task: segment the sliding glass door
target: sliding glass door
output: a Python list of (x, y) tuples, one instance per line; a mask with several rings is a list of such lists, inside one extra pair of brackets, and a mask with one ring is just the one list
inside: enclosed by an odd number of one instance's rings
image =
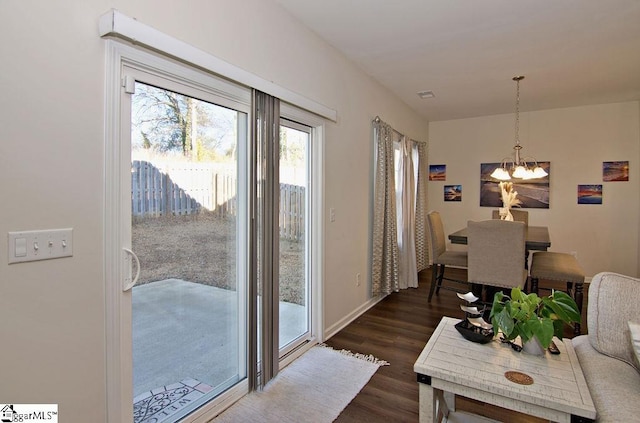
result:
[(127, 146), (129, 170), (123, 177), (123, 194), (128, 200), (128, 230), (131, 248), (125, 249), (137, 262), (132, 268), (138, 273), (125, 288), (125, 294), (130, 290), (131, 326), (133, 422), (176, 422), (247, 378), (248, 211), (247, 186), (248, 106), (176, 79), (132, 67), (124, 69), (126, 83), (122, 106), (123, 146)]
[[(318, 197), (314, 193), (313, 152), (322, 150), (313, 140), (321, 123), (288, 103), (275, 119), (275, 139), (281, 148), (264, 160), (255, 153), (252, 135), (252, 91), (246, 87), (140, 50), (111, 43), (109, 48), (107, 133), (105, 151), (105, 269), (107, 285), (107, 345), (109, 422), (144, 422), (207, 421), (223, 407), (245, 395), (260, 379), (261, 364), (268, 360), (277, 374), (280, 359), (291, 360), (312, 345), (316, 329), (313, 310), (320, 310), (314, 301), (314, 260), (321, 251), (317, 244), (321, 231), (313, 219)], [(271, 218), (268, 227), (257, 225), (260, 180), (254, 171), (258, 165), (279, 170), (270, 176), (273, 194), (267, 210)], [(261, 296), (260, 287), (268, 276), (279, 293), (266, 303)], [(271, 233), (275, 248), (260, 250), (255, 248), (265, 232)], [(261, 317), (266, 309), (278, 320), (265, 331)], [(270, 261), (276, 270), (268, 275), (260, 274), (260, 265)], [(259, 351), (260, 343), (269, 337), (273, 349)], [(303, 125), (307, 118), (314, 126)]]
[(279, 218), (280, 251), (278, 252), (279, 262), (279, 347), (281, 356), (308, 338), (310, 333), (311, 292), (310, 287), (310, 257), (309, 253), (310, 237), (309, 225), (310, 211), (309, 203), (310, 177), (309, 155), (311, 138), (311, 128), (294, 122), (282, 119), (280, 129), (279, 179), (280, 185)]
[[(132, 318), (134, 421), (175, 421), (189, 411), (211, 399), (246, 377), (246, 280), (237, 269), (246, 267), (246, 242), (240, 237), (246, 224), (238, 215), (238, 200), (247, 196), (238, 182), (238, 151), (245, 148), (247, 141), (247, 113), (215, 104), (215, 97), (206, 101), (156, 86), (136, 82), (131, 99), (131, 215), (132, 249), (140, 260), (140, 274), (137, 286), (132, 289)], [(157, 78), (150, 78), (150, 82), (165, 85)], [(207, 98), (206, 93), (196, 93), (201, 98)]]

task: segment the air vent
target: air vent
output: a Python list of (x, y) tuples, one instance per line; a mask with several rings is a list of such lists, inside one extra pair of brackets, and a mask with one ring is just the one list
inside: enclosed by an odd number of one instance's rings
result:
[(434, 98), (435, 96), (434, 92), (429, 90), (427, 91), (422, 91), (417, 93), (418, 96), (422, 99)]

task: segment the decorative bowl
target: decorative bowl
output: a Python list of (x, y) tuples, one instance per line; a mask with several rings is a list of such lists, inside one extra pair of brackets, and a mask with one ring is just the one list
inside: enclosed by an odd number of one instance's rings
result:
[(473, 325), (466, 320), (462, 320), (454, 326), (460, 334), (466, 339), (470, 341), (483, 344), (492, 341), (494, 334), (493, 329), (483, 329), (477, 326)]

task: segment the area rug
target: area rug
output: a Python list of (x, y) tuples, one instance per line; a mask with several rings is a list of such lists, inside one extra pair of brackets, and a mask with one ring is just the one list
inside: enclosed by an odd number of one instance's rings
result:
[(212, 387), (190, 377), (179, 382), (170, 385), (164, 386), (142, 393), (134, 398), (134, 423), (159, 423), (167, 420), (178, 411), (211, 390)]
[(213, 420), (216, 423), (257, 422), (265, 423), (298, 422), (330, 423), (335, 420), (341, 412), (366, 384), (380, 366), (390, 364), (369, 355), (355, 354), (345, 350), (338, 351), (323, 345), (314, 347), (297, 359), (284, 369), (261, 391), (250, 393)]

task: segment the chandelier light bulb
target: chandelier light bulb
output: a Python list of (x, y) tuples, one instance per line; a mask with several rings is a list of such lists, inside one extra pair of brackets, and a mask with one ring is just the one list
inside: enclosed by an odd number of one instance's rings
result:
[(537, 165), (533, 171), (534, 177), (535, 178), (542, 178), (548, 175), (548, 174), (542, 167), (538, 166)]
[(527, 171), (523, 165), (517, 165), (514, 170), (512, 175), (516, 178), (525, 179), (525, 178), (527, 175)]
[(510, 180), (511, 178), (507, 170), (501, 167), (497, 167), (490, 176), (494, 178), (503, 181)]

